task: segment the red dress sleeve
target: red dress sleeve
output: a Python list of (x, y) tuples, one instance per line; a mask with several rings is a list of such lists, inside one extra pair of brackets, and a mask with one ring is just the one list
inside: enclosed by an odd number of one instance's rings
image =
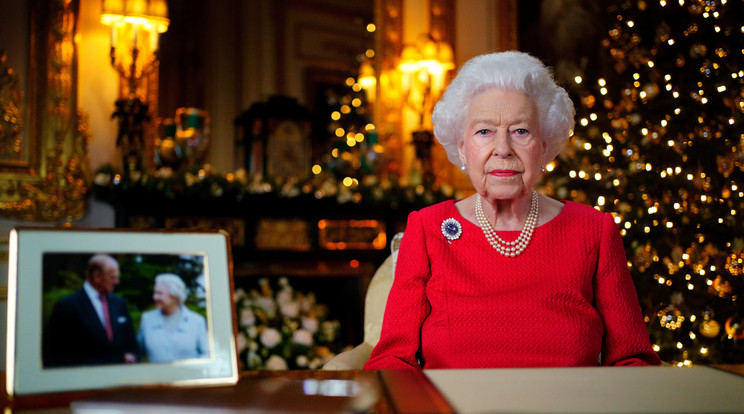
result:
[(431, 307), (426, 295), (426, 285), (431, 274), (423, 225), (418, 212), (411, 212), (409, 216), (405, 232), (400, 246), (393, 284), (388, 299), (384, 315), (380, 340), (373, 350), (369, 360), (363, 369), (421, 369), (416, 357), (421, 344), (421, 328), (426, 318), (430, 313)]
[(651, 347), (647, 328), (643, 319), (634, 285), (628, 269), (623, 243), (616, 224), (610, 214), (604, 214), (599, 257), (595, 279), (595, 305), (604, 322), (605, 332), (601, 353), (602, 365), (660, 365), (661, 361)]

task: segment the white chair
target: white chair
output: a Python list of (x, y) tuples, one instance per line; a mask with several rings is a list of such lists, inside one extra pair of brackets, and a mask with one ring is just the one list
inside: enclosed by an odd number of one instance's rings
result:
[(365, 297), (364, 320), (364, 338), (363, 342), (350, 350), (340, 353), (330, 360), (323, 366), (323, 370), (354, 370), (361, 369), (368, 360), (373, 349), (379, 340), (384, 312), (389, 292), (393, 282), (395, 265), (397, 258), (399, 244), (403, 233), (397, 233), (391, 242), (391, 253), (376, 271), (369, 284)]

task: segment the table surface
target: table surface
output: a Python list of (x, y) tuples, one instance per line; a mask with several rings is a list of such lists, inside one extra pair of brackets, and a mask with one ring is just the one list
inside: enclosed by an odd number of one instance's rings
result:
[(744, 413), (744, 365), (710, 367), (698, 366), (687, 368), (665, 367), (609, 367), (398, 371), (248, 371), (243, 373), (237, 385), (205, 388), (144, 387), (38, 395), (17, 397), (11, 403), (5, 398), (1, 400), (4, 413), (80, 413), (99, 412), (103, 408), (117, 408), (119, 413), (138, 412), (166, 413), (182, 412), (234, 413), (237, 407), (241, 413), (262, 412), (296, 413), (371, 412), (379, 414), (398, 413), (422, 414), (535, 412), (544, 413), (633, 412), (656, 413), (676, 412)]
[(441, 370), (424, 370), (425, 374), (452, 405), (457, 412), (462, 414), (496, 412), (567, 413), (744, 413), (744, 376), (705, 366), (694, 366), (689, 368), (666, 367), (602, 367), (523, 369)]

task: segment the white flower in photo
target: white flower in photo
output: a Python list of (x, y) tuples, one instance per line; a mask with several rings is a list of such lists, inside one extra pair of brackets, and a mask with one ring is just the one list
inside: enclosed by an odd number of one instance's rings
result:
[(290, 318), (295, 318), (299, 316), (300, 310), (300, 303), (293, 301), (289, 301), (291, 302), (284, 303), (280, 305), (280, 310), (283, 315)]
[(304, 345), (309, 347), (313, 345), (313, 336), (311, 332), (307, 330), (303, 329), (299, 329), (294, 332), (292, 337), (292, 341), (301, 345)]
[(237, 343), (238, 351), (241, 352), (246, 349), (248, 345), (248, 341), (245, 335), (242, 332), (237, 334)]
[(307, 330), (313, 334), (317, 332), (319, 327), (319, 323), (317, 319), (313, 317), (303, 317), (302, 320), (302, 328)]
[(296, 358), (295, 362), (298, 367), (304, 368), (308, 366), (309, 362), (308, 358), (304, 355), (300, 355)]
[(255, 299), (255, 305), (264, 311), (270, 317), (275, 314), (276, 310), (276, 305), (275, 301), (271, 298), (267, 297), (260, 297)]
[(255, 316), (252, 310), (248, 308), (246, 308), (241, 311), (240, 318), (240, 323), (242, 327), (251, 326), (255, 325)]
[(284, 289), (280, 290), (276, 297), (276, 302), (280, 304), (281, 305), (292, 301), (293, 299), (293, 292), (291, 288), (282, 288)]
[(263, 345), (270, 349), (276, 346), (281, 340), (281, 334), (276, 329), (272, 328), (267, 328), (263, 330), (260, 336), (260, 340)]
[(244, 289), (240, 288), (239, 288), (235, 290), (234, 299), (236, 303), (238, 303), (243, 300), (246, 299), (247, 299), (247, 295)]
[(265, 367), (268, 370), (287, 370), (288, 368), (287, 362), (279, 356), (275, 355), (271, 355), (266, 362)]

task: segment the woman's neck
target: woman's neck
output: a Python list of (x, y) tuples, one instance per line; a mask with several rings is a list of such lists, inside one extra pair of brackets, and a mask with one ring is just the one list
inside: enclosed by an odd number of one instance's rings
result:
[(179, 310), (180, 306), (176, 305), (177, 306), (169, 307), (165, 307), (162, 309), (162, 313), (167, 316), (171, 316), (177, 314)]

